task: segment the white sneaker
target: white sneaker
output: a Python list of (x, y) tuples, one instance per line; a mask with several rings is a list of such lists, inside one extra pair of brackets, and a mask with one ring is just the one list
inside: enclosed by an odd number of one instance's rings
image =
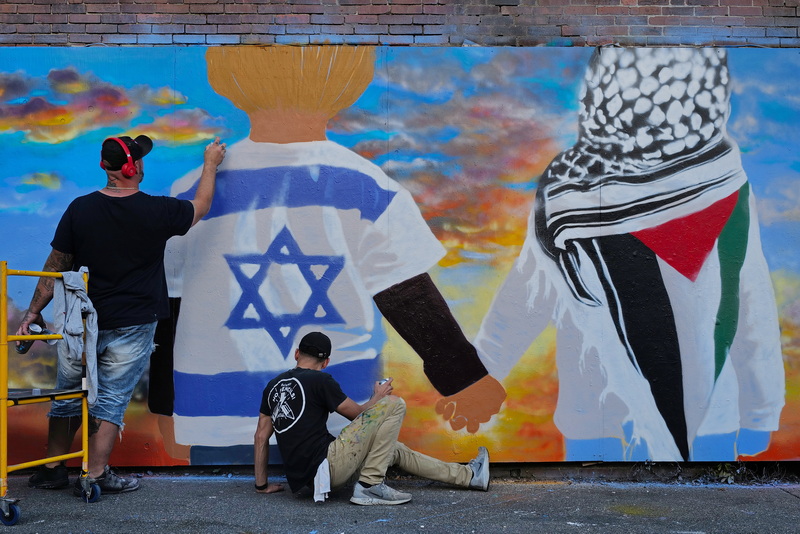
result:
[(411, 494), (398, 491), (389, 487), (383, 481), (381, 484), (375, 485), (369, 488), (365, 488), (357, 481), (350, 502), (360, 505), (397, 505), (409, 502), (412, 498)]
[(473, 470), (473, 476), (470, 482), (469, 487), (472, 489), (487, 491), (488, 489), (490, 479), (489, 460), (489, 454), (486, 447), (479, 447), (477, 457), (469, 461), (468, 466)]

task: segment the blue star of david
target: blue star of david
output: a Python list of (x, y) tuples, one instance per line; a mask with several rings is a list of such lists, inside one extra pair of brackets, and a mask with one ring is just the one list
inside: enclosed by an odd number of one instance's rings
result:
[[(264, 254), (224, 255), (242, 291), (241, 297), (232, 310), (225, 326), (232, 330), (253, 329), (262, 328), (268, 332), (285, 356), (292, 348), (297, 330), (304, 326), (314, 324), (343, 324), (344, 320), (327, 295), (327, 291), (344, 267), (344, 256), (312, 256), (303, 254), (288, 228), (284, 227), (275, 238)], [(266, 280), (270, 264), (285, 264), (296, 265), (311, 291), (309, 298), (298, 313), (276, 315), (269, 310), (259, 292), (259, 288)], [(242, 270), (243, 265), (258, 265), (258, 269), (251, 277)], [(320, 275), (314, 274), (313, 267), (317, 267)], [(244, 316), (248, 309), (252, 310), (249, 316)]]

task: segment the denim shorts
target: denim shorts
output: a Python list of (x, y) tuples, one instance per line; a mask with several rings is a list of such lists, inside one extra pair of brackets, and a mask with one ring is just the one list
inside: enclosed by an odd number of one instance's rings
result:
[[(96, 418), (123, 427), (123, 416), (132, 396), (134, 389), (148, 365), (150, 356), (155, 349), (154, 338), (157, 322), (152, 323), (98, 331), (97, 348), (97, 377), (98, 387), (96, 404), (89, 407), (89, 413)], [(66, 360), (59, 358), (56, 389), (81, 389), (82, 369), (80, 361)], [(72, 417), (81, 415), (81, 399), (55, 400), (48, 415), (52, 417)]]

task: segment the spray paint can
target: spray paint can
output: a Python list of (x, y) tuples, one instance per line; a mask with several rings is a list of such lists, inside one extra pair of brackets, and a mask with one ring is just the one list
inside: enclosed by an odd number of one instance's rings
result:
[[(53, 332), (34, 323), (29, 325), (29, 330), (32, 335), (53, 335)], [(16, 352), (20, 354), (24, 354), (28, 352), (33, 344), (35, 340), (25, 340), (15, 347)], [(47, 343), (51, 345), (55, 344), (58, 340), (46, 340)]]

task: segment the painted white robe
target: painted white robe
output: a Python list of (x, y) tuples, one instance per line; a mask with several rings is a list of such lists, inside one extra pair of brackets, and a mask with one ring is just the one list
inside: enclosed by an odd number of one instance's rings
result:
[[(557, 363), (560, 395), (553, 420), (568, 442), (568, 460), (626, 460), (683, 461), (653, 400), (647, 381), (635, 370), (617, 334), (606, 303), (591, 307), (575, 299), (556, 264), (545, 254), (537, 241), (532, 214), (525, 244), (484, 319), (474, 343), (485, 366), (501, 382), (532, 343), (552, 321), (557, 329)], [(668, 263), (658, 260), (675, 316), (681, 350), (685, 409), (692, 460), (731, 460), (748, 451), (744, 443), (714, 438), (747, 430), (758, 448), (766, 443), (763, 434), (777, 429), (785, 395), (785, 381), (775, 299), (760, 239), (754, 197), (751, 193), (748, 246), (741, 274), (739, 325), (731, 350), (718, 379), (714, 380), (714, 325), (720, 298), (719, 264), (715, 246), (694, 282), (674, 270)], [(598, 451), (601, 441), (594, 442), (591, 457), (569, 457), (570, 440), (603, 440), (607, 438), (620, 440), (618, 447)], [(602, 298), (604, 294), (593, 266), (587, 259), (580, 274), (593, 294)]]

